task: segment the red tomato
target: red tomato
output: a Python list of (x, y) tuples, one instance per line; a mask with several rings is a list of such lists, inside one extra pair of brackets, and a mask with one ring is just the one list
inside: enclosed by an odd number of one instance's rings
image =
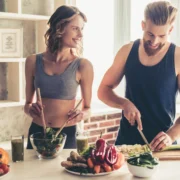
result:
[(0, 176), (4, 174), (4, 170), (0, 168)]
[(9, 166), (5, 164), (1, 164), (0, 167), (4, 172), (6, 174), (8, 171), (9, 173)]

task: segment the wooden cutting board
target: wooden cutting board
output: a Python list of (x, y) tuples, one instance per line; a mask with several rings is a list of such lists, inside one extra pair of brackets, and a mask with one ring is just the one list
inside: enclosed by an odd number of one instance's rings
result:
[(160, 159), (158, 160), (180, 160), (180, 150), (171, 150), (167, 151), (155, 152), (153, 152), (153, 156), (157, 157), (158, 158)]

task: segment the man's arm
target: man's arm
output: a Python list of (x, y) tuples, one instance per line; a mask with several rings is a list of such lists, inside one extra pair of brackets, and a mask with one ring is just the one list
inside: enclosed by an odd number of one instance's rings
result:
[(141, 116), (139, 111), (132, 102), (125, 98), (119, 96), (113, 91), (115, 87), (117, 87), (121, 81), (124, 75), (125, 64), (133, 44), (133, 42), (122, 47), (118, 52), (111, 67), (109, 68), (105, 74), (101, 83), (98, 90), (98, 98), (106, 104), (112, 107), (117, 108), (124, 110), (124, 114), (127, 119), (131, 125), (135, 125), (135, 121), (137, 121), (138, 125), (139, 128), (142, 129)]
[[(179, 138), (180, 138), (180, 117), (178, 117), (174, 124), (167, 132), (167, 133), (171, 138), (173, 142)], [(179, 92), (180, 90), (180, 47), (176, 47), (175, 56), (175, 68), (177, 76), (178, 88)]]
[(118, 52), (111, 67), (109, 68), (105, 74), (101, 83), (98, 90), (98, 98), (106, 104), (112, 107), (116, 108), (123, 109), (123, 104), (128, 100), (126, 99), (121, 97), (114, 93), (113, 89), (117, 87), (121, 81), (124, 75), (124, 69), (128, 55), (132, 46), (132, 44), (128, 44), (124, 46), (118, 51)]

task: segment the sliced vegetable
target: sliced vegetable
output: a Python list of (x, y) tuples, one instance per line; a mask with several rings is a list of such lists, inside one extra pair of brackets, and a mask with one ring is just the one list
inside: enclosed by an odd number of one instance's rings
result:
[(113, 145), (109, 145), (106, 150), (106, 154), (105, 159), (106, 160), (108, 164), (112, 165), (116, 163), (117, 161), (117, 154), (116, 147)]
[(141, 154), (134, 156), (130, 157), (127, 161), (129, 164), (137, 166), (145, 167), (153, 169), (154, 167), (155, 166), (159, 164), (158, 159), (154, 157), (153, 157), (151, 153), (143, 153), (145, 154)]
[(166, 147), (162, 149), (162, 151), (175, 150), (180, 150), (180, 145), (176, 144), (178, 145), (171, 145)]

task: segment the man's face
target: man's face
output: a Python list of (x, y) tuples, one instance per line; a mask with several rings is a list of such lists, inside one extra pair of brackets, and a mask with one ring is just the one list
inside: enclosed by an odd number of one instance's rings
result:
[(159, 26), (154, 24), (149, 20), (144, 21), (142, 23), (142, 28), (144, 32), (143, 37), (143, 43), (145, 51), (146, 52), (148, 56), (152, 56), (157, 54), (162, 48), (166, 43), (169, 35), (172, 29), (172, 25), (168, 24)]

